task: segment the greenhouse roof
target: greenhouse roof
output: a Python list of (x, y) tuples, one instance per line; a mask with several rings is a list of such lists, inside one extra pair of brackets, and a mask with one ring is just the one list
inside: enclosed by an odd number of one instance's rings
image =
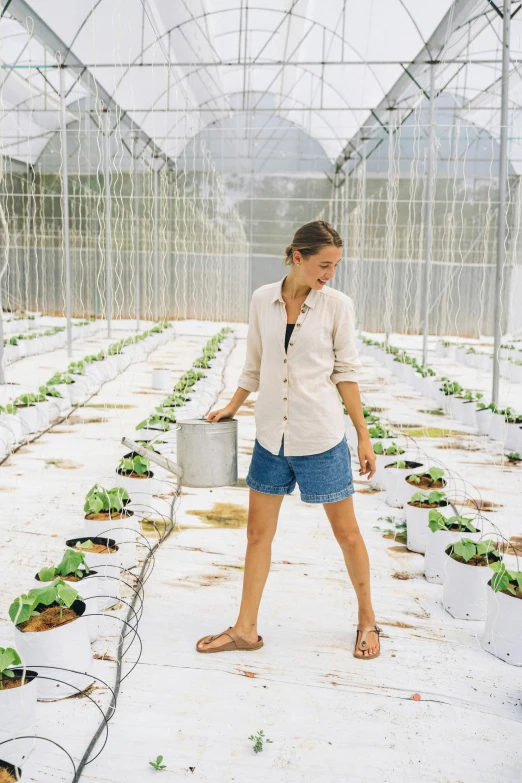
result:
[[(4, 8), (1, 59), (3, 64), (2, 99), (5, 111), (0, 132), (4, 154), (34, 164), (52, 133), (59, 128), (59, 73), (56, 67), (57, 54), (67, 66), (65, 82), (68, 106), (89, 94), (98, 112), (103, 104), (111, 106), (123, 127), (136, 131), (160, 155), (175, 159), (190, 139), (210, 125), (240, 112), (255, 110), (293, 122), (319, 143), (331, 161), (341, 168), (348, 157), (359, 154), (368, 137), (388, 122), (402, 122), (428, 93), (430, 62), (435, 62), (437, 89), (452, 93), (462, 116), (498, 135), (502, 6), (486, 0), (374, 0), (365, 3), (333, 0), (181, 0), (175, 3), (164, 0), (74, 0), (63, 13), (63, 0), (0, 0)], [(512, 59), (516, 61), (521, 50), (519, 3), (513, 3)], [(513, 120), (516, 128), (520, 106), (519, 75), (514, 67), (512, 79)]]

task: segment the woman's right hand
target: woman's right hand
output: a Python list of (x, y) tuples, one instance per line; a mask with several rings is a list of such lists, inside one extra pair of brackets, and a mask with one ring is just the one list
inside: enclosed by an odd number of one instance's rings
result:
[(216, 410), (210, 412), (207, 417), (207, 421), (215, 423), (222, 419), (226, 419), (233, 418), (237, 411), (238, 410), (228, 405), (223, 408)]

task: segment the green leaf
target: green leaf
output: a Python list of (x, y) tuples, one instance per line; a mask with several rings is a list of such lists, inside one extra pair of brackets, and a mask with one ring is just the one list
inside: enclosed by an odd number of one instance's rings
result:
[(462, 539), (459, 541), (454, 543), (453, 548), (453, 552), (467, 562), (477, 553), (475, 543), (466, 539)]
[(43, 583), (46, 582), (51, 582), (55, 579), (57, 571), (56, 567), (43, 567), (38, 573), (39, 580)]
[(93, 548), (93, 543), (91, 540), (87, 540), (82, 542), (81, 541), (77, 541), (75, 545), (78, 549), (83, 550), (88, 550)]
[(432, 467), (427, 471), (431, 478), (434, 484), (435, 483), (441, 479), (444, 474), (444, 470), (440, 468)]
[(382, 443), (374, 443), (373, 446), (374, 453), (378, 455), (382, 455), (384, 451), (384, 448)]
[(433, 532), (437, 532), (439, 530), (448, 530), (448, 521), (442, 513), (435, 509), (430, 509), (428, 517), (428, 526)]
[(78, 575), (77, 571), (82, 575), (84, 574), (79, 570), (82, 565), (88, 573), (88, 568), (85, 562), (85, 555), (81, 552), (70, 549), (66, 549), (61, 562), (57, 567), (56, 570), (61, 576), (68, 576), (72, 574)]
[(32, 614), (34, 606), (33, 605), (33, 598), (28, 594), (23, 594), (14, 600), (8, 611), (11, 621), (17, 625), (21, 624), (30, 618)]
[(4, 648), (0, 647), (0, 677), (2, 676), (13, 677), (15, 673), (6, 671), (7, 667), (21, 665), (21, 660), (19, 655), (15, 649), (11, 648)]
[(429, 493), (428, 498), (428, 503), (433, 504), (439, 504), (443, 501), (446, 496), (445, 492), (433, 490)]
[(61, 601), (65, 606), (69, 608), (79, 597), (78, 592), (69, 584), (60, 580), (56, 586), (56, 592)]

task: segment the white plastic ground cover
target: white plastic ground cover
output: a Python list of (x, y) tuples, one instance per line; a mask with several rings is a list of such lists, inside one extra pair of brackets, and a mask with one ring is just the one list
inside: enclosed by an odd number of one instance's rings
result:
[[(4, 459), (12, 450), (36, 437), (55, 422), (69, 414), (74, 406), (83, 405), (91, 396), (99, 391), (102, 385), (124, 371), (129, 365), (143, 360), (159, 345), (164, 344), (174, 333), (166, 326), (162, 326), (162, 332), (151, 333), (137, 344), (123, 347), (121, 353), (107, 356), (102, 361), (86, 365), (85, 375), (76, 375), (74, 384), (60, 384), (53, 386), (61, 395), (61, 399), (52, 397), (46, 402), (38, 402), (26, 408), (18, 408), (16, 414), (0, 413), (0, 460)], [(12, 393), (11, 387), (7, 387), (2, 395), (2, 403), (4, 407), (12, 403), (17, 395)]]
[[(217, 633), (234, 622), (240, 597), (246, 531), (210, 527), (188, 511), (211, 509), (215, 502), (248, 506), (248, 489), (242, 486), (211, 491), (195, 489), (184, 495), (178, 512), (179, 534), (165, 542), (156, 557), (158, 566), (147, 585), (147, 603), (140, 629), (146, 644), (136, 675), (126, 680), (105, 753), (90, 766), (89, 775), (121, 783), (141, 780), (153, 747), (165, 756), (166, 771), (174, 780), (195, 777), (207, 783), (219, 780), (276, 781), (345, 780), (347, 768), (354, 780), (380, 779), (392, 783), (433, 783), (438, 780), (495, 783), (500, 778), (518, 783), (520, 714), (512, 667), (484, 653), (474, 637), (481, 624), (452, 619), (442, 608), (440, 586), (428, 584), (422, 577), (423, 559), (374, 531), (378, 516), (388, 513), (381, 493), (371, 493), (355, 473), (357, 516), (369, 549), (377, 619), (383, 629), (383, 655), (371, 664), (352, 658), (356, 606), (343, 561), (321, 507), (301, 503), (298, 491), (284, 501), (273, 549), (273, 563), (261, 609), (259, 630), (266, 644), (260, 651), (206, 656), (194, 652), (195, 641), (206, 633)], [(361, 387), (367, 403), (387, 409), (385, 415), (397, 423), (429, 420), (414, 409), (426, 407), (426, 401), (405, 399), (405, 390), (365, 359)], [(255, 434), (251, 403), (239, 415), (239, 473), (246, 476)], [(459, 468), (469, 479), (475, 473), (487, 492), (496, 490), (492, 470), (469, 466), (469, 452), (443, 451), (445, 462), (463, 461)], [(242, 341), (234, 352), (226, 374), (227, 386), (216, 408), (225, 404), (234, 392), (244, 356)], [(274, 741), (256, 756), (247, 738), (261, 728)], [(517, 486), (508, 486), (504, 499), (507, 519), (517, 503)], [(140, 679), (150, 677), (149, 687), (144, 691)], [(406, 581), (393, 578), (396, 573), (407, 574)], [(137, 748), (130, 759), (124, 749)]]
[[(50, 529), (55, 531), (56, 527), (56, 522), (62, 518), (56, 515), (56, 509), (51, 503), (50, 510), (50, 518), (52, 525)], [(116, 437), (117, 451), (121, 453), (122, 448), (120, 442), (120, 437), (119, 433), (116, 433)], [(144, 398), (136, 397), (134, 399), (142, 403), (146, 402), (150, 404), (150, 398), (142, 399)], [(189, 347), (194, 344), (194, 340), (190, 338), (186, 338), (189, 342)], [(42, 446), (46, 438), (49, 439), (49, 435), (43, 437), (42, 441), (40, 443)], [(41, 565), (41, 555), (42, 554), (38, 553), (38, 560), (35, 562), (39, 562)], [(106, 427), (103, 428), (104, 432), (104, 441), (106, 438)], [(128, 385), (128, 378), (124, 385), (126, 389)], [(17, 459), (19, 455), (14, 455), (12, 459)], [(99, 477), (99, 475), (94, 477), (95, 482)], [(141, 418), (141, 415), (138, 413), (137, 419)], [(97, 461), (95, 469), (99, 469)], [(120, 383), (117, 378), (114, 383)], [(128, 405), (129, 408), (134, 408), (135, 406)], [(83, 734), (81, 740), (83, 743), (84, 739)], [(25, 584), (24, 589), (27, 589), (27, 584)], [(33, 574), (34, 572), (34, 561), (33, 563)], [(105, 646), (107, 643), (107, 639), (105, 639)], [(1, 639), (0, 644), (5, 640)], [(194, 347), (190, 349), (194, 352)], [(149, 387), (150, 385), (150, 375), (149, 377)], [(114, 399), (114, 390), (113, 395), (112, 399)], [(67, 436), (63, 435), (62, 438), (64, 438)], [(194, 395), (197, 396), (197, 391)], [(125, 431), (129, 432), (128, 431), (127, 427)], [(216, 382), (218, 380), (216, 375)], [(62, 488), (62, 495), (63, 493), (63, 486)], [(46, 732), (39, 732), (44, 734)], [(113, 628), (110, 629), (114, 632)], [(23, 461), (22, 454), (21, 456), (22, 460)], [(76, 505), (78, 502), (76, 499)], [(118, 399), (118, 396), (115, 397)], [(110, 405), (110, 402), (107, 403)], [(136, 416), (136, 413), (133, 414)], [(112, 590), (115, 588), (111, 588)], [(109, 625), (110, 628), (110, 622)], [(121, 400), (121, 395), (120, 398)], [(117, 423), (119, 422), (114, 422)]]
[[(67, 344), (67, 336), (66, 327), (62, 326), (50, 327), (46, 331), (33, 332), (29, 326), (28, 331), (24, 332), (12, 330), (12, 334), (4, 339), (3, 361), (6, 366), (20, 359), (53, 351)], [(96, 333), (101, 327), (100, 320), (73, 324), (71, 330), (72, 340), (83, 339)], [(57, 331), (53, 334), (45, 334), (53, 329)]]
[[(300, 503), (298, 491), (284, 501), (273, 549), (273, 563), (260, 613), (260, 628), (266, 646), (255, 652), (207, 656), (197, 655), (194, 642), (204, 634), (220, 632), (234, 621), (240, 598), (246, 530), (212, 528), (187, 511), (212, 509), (215, 502), (247, 507), (249, 490), (242, 486), (213, 490), (193, 490), (182, 495), (177, 515), (180, 532), (166, 541), (156, 555), (157, 567), (147, 584), (147, 600), (140, 628), (146, 646), (136, 672), (125, 681), (105, 752), (85, 771), (85, 779), (143, 783), (151, 759), (162, 753), (168, 768), (163, 774), (172, 779), (275, 781), (345, 780), (347, 768), (355, 779), (406, 783), (519, 781), (520, 706), (513, 684), (513, 668), (483, 651), (475, 639), (483, 624), (452, 619), (441, 606), (441, 588), (422, 579), (423, 558), (382, 537), (378, 517), (390, 513), (380, 493), (371, 493), (354, 469), (356, 513), (370, 553), (373, 597), (379, 624), (384, 628), (382, 656), (370, 664), (352, 658), (356, 608), (343, 560), (321, 507)], [(16, 453), (0, 470), (4, 485), (11, 489), (13, 508), (0, 556), (0, 574), (16, 562), (8, 595), (27, 586), (22, 577), (34, 574), (35, 554), (47, 549), (49, 563), (61, 552), (61, 539), (49, 536), (50, 531), (64, 535), (81, 515), (78, 508), (85, 492), (101, 475), (112, 475), (122, 450), (119, 442), (163, 395), (151, 392), (150, 370), (135, 366), (136, 379), (117, 379), (104, 387), (97, 400), (135, 405), (132, 409), (106, 410), (107, 421), (74, 426), (85, 433), (80, 456), (77, 437), (70, 433), (45, 434), (34, 446), (41, 460), (60, 455), (81, 465), (74, 472), (50, 468), (35, 476), (30, 453)], [(450, 464), (468, 490), (504, 505), (491, 516), (506, 536), (515, 532), (520, 479), (516, 471), (472, 464), (485, 454), (450, 448), (437, 452), (437, 440), (419, 437), (417, 448)], [(397, 424), (440, 426), (440, 420), (419, 412), (428, 402), (411, 393), (364, 356), (361, 387), (365, 400)], [(99, 716), (85, 698), (39, 706), (39, 732), (62, 743), (79, 759)], [(71, 767), (58, 751), (38, 749), (24, 768), (24, 778), (51, 783), (71, 779)], [(254, 441), (253, 395), (239, 415), (239, 476), (246, 476)], [(244, 358), (243, 339), (233, 352), (226, 370), (226, 388), (216, 407), (224, 405), (234, 392)], [(256, 756), (247, 737), (262, 728), (273, 743)], [(114, 663), (96, 659), (94, 672), (110, 683)], [(481, 440), (456, 423), (464, 437), (483, 447)], [(100, 637), (94, 648), (100, 657), (107, 649)], [(154, 367), (167, 352), (163, 348), (154, 355)], [(0, 623), (0, 644), (6, 641), (4, 624)], [(96, 698), (107, 698), (107, 691), (99, 687)], [(181, 372), (188, 362), (181, 359), (176, 365)], [(32, 493), (24, 492), (31, 474)], [(398, 573), (409, 576), (405, 581), (393, 577)], [(55, 512), (58, 497), (63, 514)]]

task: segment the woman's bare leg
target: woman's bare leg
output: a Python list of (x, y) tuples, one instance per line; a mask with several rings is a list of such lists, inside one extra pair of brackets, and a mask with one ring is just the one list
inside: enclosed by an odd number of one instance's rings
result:
[[(258, 638), (257, 624), (259, 607), (271, 564), (271, 546), (276, 531), (279, 512), (284, 496), (263, 494), (250, 489), (248, 522), (247, 531), (247, 546), (244, 570), (242, 599), (238, 618), (233, 628), (238, 635), (250, 642), (256, 642)], [(200, 650), (220, 646), (231, 639), (225, 633), (209, 644), (200, 643)]]
[[(358, 624), (372, 626), (376, 623), (372, 605), (370, 591), (370, 575), (368, 553), (359, 529), (353, 506), (353, 497), (336, 502), (324, 504), (324, 508), (332, 527), (335, 536), (341, 548), (349, 575), (357, 597), (359, 610), (358, 615)], [(371, 632), (365, 636), (368, 646), (366, 651), (360, 651), (360, 656), (371, 655), (379, 650), (379, 641), (377, 633)]]

